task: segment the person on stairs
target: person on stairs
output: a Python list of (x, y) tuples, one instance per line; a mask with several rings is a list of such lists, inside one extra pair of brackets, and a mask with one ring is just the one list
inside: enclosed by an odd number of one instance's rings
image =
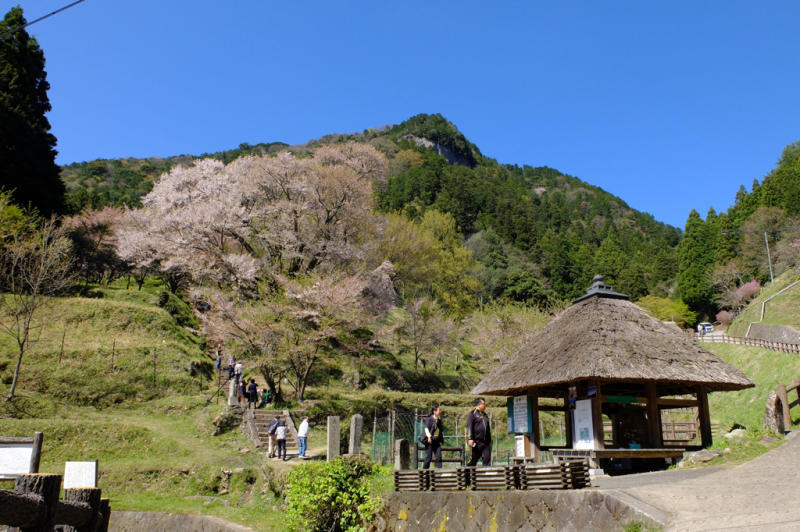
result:
[(275, 418), (269, 423), (268, 428), (268, 458), (274, 458), (275, 456), (277, 444), (276, 437), (276, 432), (279, 419)]
[(286, 443), (287, 427), (285, 423), (280, 416), (277, 417), (278, 423), (276, 430), (276, 435), (278, 454), (278, 459), (287, 460), (286, 453)]

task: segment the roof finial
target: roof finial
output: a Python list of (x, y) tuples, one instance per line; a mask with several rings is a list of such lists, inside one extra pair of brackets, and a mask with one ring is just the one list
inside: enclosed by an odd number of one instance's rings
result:
[(592, 284), (587, 291), (586, 294), (575, 300), (574, 303), (581, 301), (590, 297), (595, 296), (618, 299), (630, 299), (627, 295), (615, 292), (612, 287), (604, 282), (604, 275), (598, 274), (593, 277)]

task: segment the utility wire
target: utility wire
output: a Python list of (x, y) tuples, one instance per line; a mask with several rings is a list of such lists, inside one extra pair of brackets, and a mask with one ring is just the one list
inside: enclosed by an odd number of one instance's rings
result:
[(86, 0), (77, 0), (67, 5), (52, 12), (27, 23), (23, 25), (8, 31), (0, 35), (0, 39), (5, 39), (6, 37), (45, 19), (64, 11)]

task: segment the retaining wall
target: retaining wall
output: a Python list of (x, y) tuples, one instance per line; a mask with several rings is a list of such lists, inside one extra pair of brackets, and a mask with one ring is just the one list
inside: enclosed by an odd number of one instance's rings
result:
[(800, 344), (800, 331), (788, 326), (774, 325), (770, 325), (758, 323), (752, 323), (749, 332), (748, 337), (783, 343)]
[(154, 512), (112, 511), (110, 517), (109, 532), (169, 532), (182, 531), (205, 532), (254, 532), (252, 529), (211, 516)]
[(584, 530), (602, 531), (621, 530), (628, 524), (641, 523), (645, 529), (666, 526), (668, 515), (626, 494), (612, 490), (585, 489), (581, 490), (547, 490), (488, 492), (397, 492), (386, 495), (384, 511), (375, 522), (374, 531), (408, 531), (427, 530), (469, 532), (495, 531)]

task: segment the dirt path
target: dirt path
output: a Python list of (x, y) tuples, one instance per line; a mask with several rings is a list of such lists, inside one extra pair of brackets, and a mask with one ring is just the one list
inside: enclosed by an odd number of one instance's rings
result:
[(671, 518), (668, 530), (685, 531), (742, 530), (774, 531), (779, 530), (800, 530), (800, 483), (797, 478), (800, 464), (800, 433), (793, 432), (785, 444), (749, 462), (736, 467), (691, 473), (679, 471), (643, 475), (617, 482), (613, 479), (598, 482), (600, 489), (617, 489), (667, 513)]

